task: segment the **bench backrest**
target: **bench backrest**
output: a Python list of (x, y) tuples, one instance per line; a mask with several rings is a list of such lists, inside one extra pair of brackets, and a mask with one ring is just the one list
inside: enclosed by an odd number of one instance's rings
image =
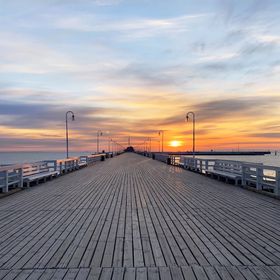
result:
[(34, 162), (36, 163), (31, 163), (23, 164), (22, 167), (23, 173), (23, 177), (31, 176), (34, 175), (42, 173), (49, 172), (49, 168), (47, 163), (45, 162)]
[(79, 162), (85, 163), (89, 164), (97, 161), (101, 161), (102, 156), (103, 157), (106, 157), (106, 154), (97, 154), (93, 155), (81, 156), (79, 158)]
[(213, 168), (214, 170), (223, 172), (235, 174), (240, 175), (242, 175), (242, 162), (236, 161), (220, 160), (216, 160), (214, 165)]

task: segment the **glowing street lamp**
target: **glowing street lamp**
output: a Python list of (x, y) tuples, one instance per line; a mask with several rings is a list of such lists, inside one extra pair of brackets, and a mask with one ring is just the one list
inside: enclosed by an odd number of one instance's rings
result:
[(190, 115), (192, 115), (193, 121), (193, 157), (195, 157), (195, 113), (193, 112), (188, 112), (186, 116), (187, 121), (189, 121), (190, 117)]
[(73, 112), (71, 111), (67, 111), (65, 116), (66, 122), (66, 157), (69, 158), (69, 142), (68, 127), (68, 115), (71, 114), (72, 116), (72, 121), (76, 120), (75, 119), (75, 116)]

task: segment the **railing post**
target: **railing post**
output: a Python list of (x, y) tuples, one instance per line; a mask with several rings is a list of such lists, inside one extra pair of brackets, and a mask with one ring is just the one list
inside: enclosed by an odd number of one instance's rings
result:
[(23, 188), (23, 170), (21, 167), (19, 170), (19, 187), (22, 188)]
[(188, 158), (184, 157), (184, 169), (186, 169), (187, 163), (186, 164), (187, 159)]
[(244, 165), (242, 165), (242, 186), (246, 186), (246, 166)]
[(194, 159), (194, 168), (196, 172), (197, 170), (197, 159)]
[(5, 184), (4, 182), (5, 187), (4, 188), (4, 192), (8, 192), (9, 191), (9, 187), (8, 182), (9, 184), (8, 179), (8, 170), (5, 170), (4, 180)]
[(256, 169), (256, 189), (258, 190), (262, 190), (262, 186), (261, 181), (262, 183), (262, 178), (263, 174), (262, 174), (263, 172), (261, 168), (257, 166)]
[(280, 169), (277, 169), (276, 172), (276, 179), (275, 177), (276, 183), (275, 189), (274, 191), (276, 196), (279, 197), (280, 197)]

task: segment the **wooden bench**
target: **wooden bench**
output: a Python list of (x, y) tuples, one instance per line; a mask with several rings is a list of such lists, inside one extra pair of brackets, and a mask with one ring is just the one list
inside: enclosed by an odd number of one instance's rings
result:
[(169, 156), (168, 154), (156, 153), (155, 152), (153, 159), (166, 163), (170, 163)]
[(88, 166), (87, 162), (85, 161), (79, 161), (78, 164), (79, 169), (82, 168), (86, 167), (87, 166)]
[(106, 154), (104, 153), (100, 154), (96, 154), (84, 156), (80, 156), (79, 159), (79, 166), (83, 167), (91, 164), (95, 162), (105, 160), (106, 156)]
[(47, 162), (38, 162), (34, 163), (22, 164), (23, 176), (23, 183), (28, 187), (30, 187), (30, 183), (35, 181), (37, 185), (40, 181), (46, 182), (48, 178), (50, 180), (59, 175), (59, 172), (55, 170), (54, 171), (50, 171), (49, 167)]
[(208, 169), (206, 170), (206, 174), (210, 174), (212, 178), (217, 177), (218, 181), (222, 178), (224, 178), (226, 182), (233, 181), (234, 181), (235, 185), (241, 184), (242, 180), (242, 162), (237, 161), (221, 160), (216, 160), (214, 166), (213, 164), (213, 169)]

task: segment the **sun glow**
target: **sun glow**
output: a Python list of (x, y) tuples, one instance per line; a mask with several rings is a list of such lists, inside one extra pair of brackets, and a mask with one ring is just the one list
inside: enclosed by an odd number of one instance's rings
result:
[(174, 147), (178, 147), (182, 146), (182, 145), (181, 141), (173, 140), (172, 142), (171, 140), (169, 146)]

